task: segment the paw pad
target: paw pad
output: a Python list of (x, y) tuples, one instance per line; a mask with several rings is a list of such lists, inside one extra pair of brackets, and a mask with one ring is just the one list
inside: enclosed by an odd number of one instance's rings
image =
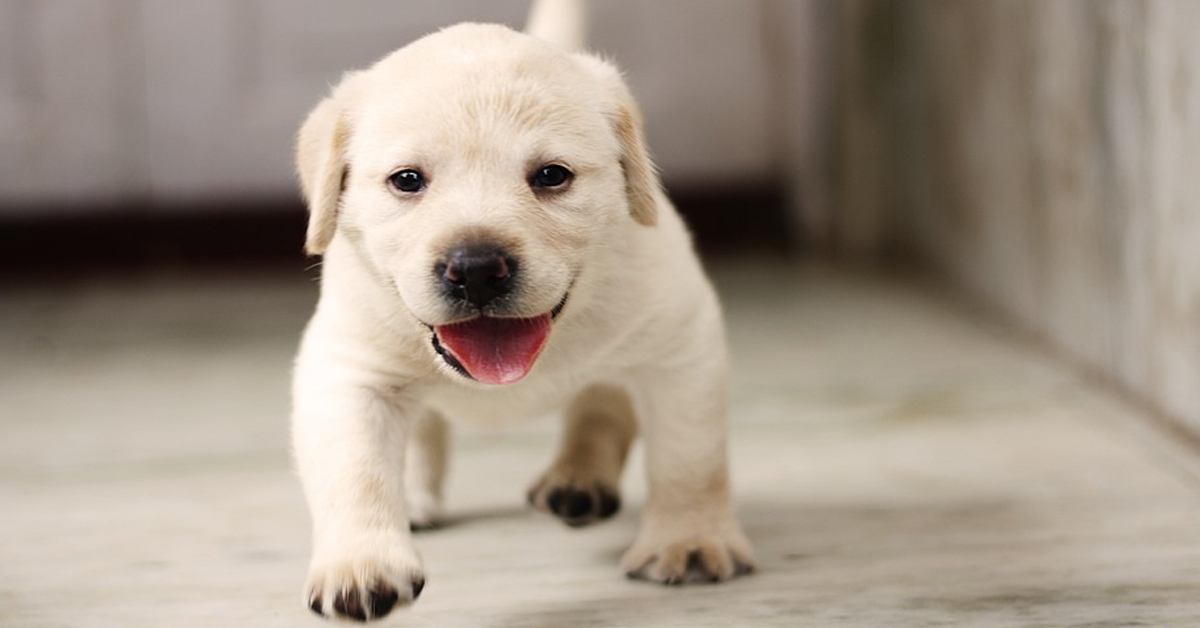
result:
[[(611, 517), (620, 509), (620, 499), (616, 492), (598, 483), (594, 483), (587, 489), (574, 486), (561, 486), (548, 489), (545, 493), (544, 509), (555, 515), (569, 526), (578, 527)], [(538, 491), (534, 490), (529, 497), (530, 503), (538, 507)]]
[(693, 538), (667, 544), (652, 552), (650, 547), (636, 547), (631, 549), (623, 560), (626, 576), (632, 579), (640, 579), (671, 585), (714, 583), (754, 572), (753, 558), (748, 546), (739, 542), (737, 550), (715, 538), (705, 539)]
[[(400, 602), (400, 594), (394, 587), (381, 582), (377, 582), (365, 590), (355, 587), (338, 591), (333, 598), (331, 615), (339, 618), (363, 622), (384, 617)], [(309, 608), (316, 614), (326, 616), (321, 592), (316, 592), (310, 597)], [(412, 581), (412, 598), (408, 602), (418, 598), (424, 586), (424, 579)]]

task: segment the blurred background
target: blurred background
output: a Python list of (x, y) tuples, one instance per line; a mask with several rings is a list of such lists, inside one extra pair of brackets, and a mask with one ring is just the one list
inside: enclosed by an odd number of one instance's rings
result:
[[(1200, 430), (1200, 91), (1200, 49), (1192, 41), (1200, 22), (1200, 6), (1192, 2), (789, 0), (608, 0), (592, 4), (592, 46), (623, 67), (645, 111), (650, 142), (669, 186), (709, 255), (732, 252), (920, 265), (1176, 419)], [(87, 3), (12, 0), (0, 3), (0, 253), (10, 279), (55, 268), (83, 271), (107, 265), (210, 264), (297, 260), (304, 224), (290, 156), (292, 138), (303, 116), (347, 68), (362, 67), (420, 34), (463, 19), (523, 25), (525, 0), (414, 2), (393, 1), (232, 0), (180, 3), (163, 0), (99, 0)]]
[[(463, 465), (450, 490), (467, 521), (419, 541), (431, 563), (444, 565), (411, 625), (461, 625), (461, 593), (511, 626), (582, 625), (608, 613), (629, 614), (614, 625), (643, 625), (641, 611), (668, 608), (689, 625), (743, 625), (711, 607), (760, 620), (814, 613), (818, 625), (963, 625), (962, 616), (1002, 617), (1015, 606), (1036, 625), (1199, 625), (1200, 471), (1200, 1), (1178, 0), (594, 0), (589, 47), (617, 61), (644, 110), (650, 146), (726, 303), (734, 362), (735, 485), (764, 569), (748, 584), (668, 598), (611, 578), (607, 557), (584, 573), (549, 524), (512, 510), (540, 461), (526, 446), (553, 444), (553, 429), (464, 439)], [(289, 361), (316, 297), (316, 262), (302, 256), (305, 216), (293, 173), (292, 140), (302, 118), (341, 76), (434, 29), (464, 20), (524, 25), (527, 0), (89, 0), (0, 0), (0, 504), (0, 625), (72, 625), (72, 603), (119, 626), (161, 623), (148, 597), (201, 626), (246, 617), (251, 625), (289, 625), (306, 555), (305, 512), (286, 452)], [(506, 589), (482, 577), (513, 553), (544, 558), (544, 577), (513, 569)], [(599, 534), (614, 557), (633, 534), (632, 514)], [(472, 516), (508, 527), (506, 537), (472, 526)]]

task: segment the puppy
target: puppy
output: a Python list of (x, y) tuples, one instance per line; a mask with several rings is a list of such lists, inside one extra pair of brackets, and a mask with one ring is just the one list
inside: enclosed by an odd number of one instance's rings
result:
[(527, 494), (531, 505), (577, 527), (609, 517), (619, 508), (618, 479), (634, 436), (644, 437), (649, 490), (637, 537), (621, 561), (626, 575), (666, 584), (724, 580), (753, 569), (754, 558), (732, 508), (726, 454), (727, 361), (721, 310), (680, 218), (663, 193), (645, 146), (639, 112), (617, 69), (603, 60), (548, 43), (545, 38), (573, 45), (578, 24), (552, 20), (532, 37), (496, 25), (463, 24), (437, 32), (392, 53), (367, 70), (349, 73), (310, 114), (298, 134), (298, 171), (310, 213), (305, 249), (323, 257), (320, 299), (294, 364), (293, 450), (313, 522), (312, 558), (303, 600), (316, 614), (369, 621), (418, 598), (426, 579), (409, 530), (436, 524), (441, 514), (449, 421), (491, 426), (562, 410), (565, 428), (558, 454)]

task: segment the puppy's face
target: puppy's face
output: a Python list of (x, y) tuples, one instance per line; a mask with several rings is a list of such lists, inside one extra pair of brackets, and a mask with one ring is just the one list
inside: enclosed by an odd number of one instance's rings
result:
[(569, 303), (575, 280), (621, 221), (653, 222), (653, 192), (658, 183), (643, 149), (633, 105), (612, 68), (591, 58), (561, 53), (535, 40), (500, 27), (465, 25), (442, 31), (398, 51), (365, 72), (351, 75), (310, 116), (301, 132), (298, 159), (311, 214), (308, 248), (321, 253), (336, 233), (343, 237), (382, 286), (429, 330), (431, 355), (462, 376), (493, 384), (511, 383), (527, 374), (549, 337), (553, 321)]

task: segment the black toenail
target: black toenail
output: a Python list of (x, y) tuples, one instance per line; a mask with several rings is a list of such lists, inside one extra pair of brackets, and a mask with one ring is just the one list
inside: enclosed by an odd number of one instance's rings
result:
[(683, 577), (684, 581), (697, 582), (708, 582), (710, 583), (719, 582), (720, 577), (715, 568), (708, 565), (705, 560), (703, 553), (698, 550), (694, 550), (688, 553), (685, 572)]
[(566, 493), (565, 490), (554, 490), (547, 496), (547, 505), (551, 512), (557, 514), (561, 511), (563, 503), (566, 497)]
[(572, 491), (567, 494), (565, 506), (565, 512), (558, 513), (570, 519), (579, 519), (591, 513), (593, 509), (593, 499), (588, 493), (575, 491)]
[(618, 496), (611, 492), (603, 488), (599, 488), (598, 491), (600, 502), (599, 516), (602, 518), (608, 518), (615, 514), (620, 509), (620, 501)]
[(385, 586), (374, 593), (371, 598), (371, 618), (377, 618), (384, 616), (390, 612), (398, 600), (398, 593), (390, 587)]
[(340, 592), (336, 596), (333, 604), (335, 611), (344, 616), (359, 621), (367, 621), (366, 611), (361, 603), (359, 592), (355, 588), (353, 590)]
[(416, 600), (420, 595), (425, 585), (425, 581), (422, 577), (421, 579), (412, 581), (413, 600)]

